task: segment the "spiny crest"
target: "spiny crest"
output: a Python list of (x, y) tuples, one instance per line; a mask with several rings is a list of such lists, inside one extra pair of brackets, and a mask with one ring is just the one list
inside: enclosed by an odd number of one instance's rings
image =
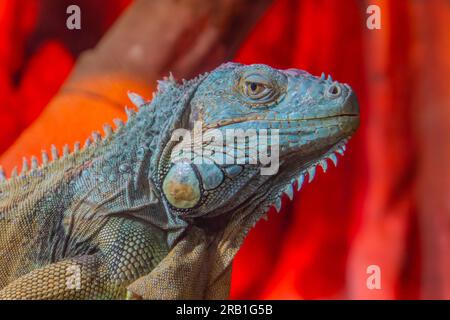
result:
[(334, 81), (331, 75), (328, 75), (327, 78), (324, 72), (322, 72), (320, 79), (325, 81), (329, 83), (333, 83)]
[(337, 166), (337, 160), (336, 153), (343, 155), (346, 150), (346, 144), (349, 139), (344, 139), (331, 150), (321, 158), (311, 164), (304, 170), (300, 173), (298, 177), (291, 180), (290, 183), (283, 187), (281, 189), (270, 202), (263, 204), (261, 207), (257, 208), (255, 214), (250, 222), (249, 227), (245, 227), (243, 232), (244, 236), (249, 232), (251, 228), (256, 226), (257, 222), (261, 219), (268, 220), (268, 211), (270, 207), (274, 207), (276, 213), (280, 213), (282, 206), (282, 198), (284, 193), (292, 202), (294, 195), (294, 186), (296, 183), (296, 192), (300, 191), (303, 185), (306, 180), (306, 176), (308, 176), (308, 182), (310, 182), (314, 179), (316, 166), (320, 166), (324, 172), (328, 169), (327, 160), (331, 160), (334, 165)]
[(29, 170), (27, 158), (23, 157), (22, 162), (22, 168), (21, 175), (25, 175)]
[(116, 118), (116, 119), (113, 120), (114, 124), (115, 124), (116, 128), (117, 131), (122, 129), (123, 128), (125, 124), (124, 123), (121, 119)]
[(337, 167), (337, 161), (336, 152), (342, 156), (343, 156), (346, 149), (346, 144), (349, 139), (345, 139), (337, 144), (334, 148), (321, 158), (310, 165), (303, 171), (300, 174), (297, 178), (292, 179), (290, 183), (277, 195), (273, 205), (277, 213), (281, 212), (282, 202), (281, 198), (284, 194), (291, 200), (293, 200), (294, 194), (294, 184), (297, 183), (296, 191), (300, 191), (305, 181), (305, 177), (308, 176), (308, 183), (310, 183), (314, 180), (317, 166), (321, 167), (324, 173), (328, 170), (328, 165), (327, 160), (330, 160)]
[(68, 145), (67, 144), (63, 146), (63, 157), (67, 157), (70, 153), (70, 149)]
[(42, 150), (40, 160), (35, 156), (31, 156), (30, 161), (25, 157), (22, 158), (22, 167), (20, 171), (20, 175), (18, 173), (18, 168), (14, 167), (8, 179), (3, 167), (0, 167), (0, 183), (5, 182), (12, 178), (22, 177), (31, 172), (42, 169), (55, 162), (76, 154), (89, 148), (92, 146), (96, 146), (108, 140), (116, 133), (124, 128), (125, 124), (121, 119), (114, 119), (115, 131), (110, 124), (106, 124), (103, 126), (104, 134), (103, 138), (99, 131), (94, 131), (87, 139), (83, 148), (81, 148), (80, 142), (75, 142), (71, 152), (69, 145), (64, 145), (60, 152), (55, 145), (51, 145), (50, 151), (51, 159), (47, 150)]
[(139, 108), (146, 104), (147, 103), (145, 99), (137, 93), (130, 91), (127, 92), (128, 97), (133, 104), (138, 108)]
[(127, 106), (125, 106), (125, 112), (127, 116), (127, 122), (135, 118), (136, 117), (136, 113), (135, 110), (132, 109)]
[(6, 175), (4, 170), (0, 165), (0, 182), (2, 182), (6, 180)]
[(49, 162), (49, 158), (48, 154), (46, 150), (42, 150), (41, 153), (42, 164), (45, 165), (47, 165)]
[[(157, 81), (157, 91), (152, 94), (154, 99), (159, 93), (163, 93), (165, 92), (171, 87), (178, 86), (180, 85), (176, 80), (171, 72), (169, 72), (169, 76), (163, 77), (163, 79)], [(202, 74), (201, 74), (194, 78), (189, 80), (183, 79), (181, 79), (181, 85), (184, 86), (198, 83), (200, 81), (210, 74), (208, 73), (210, 72), (206, 72)], [(141, 105), (142, 105), (142, 101), (137, 97), (133, 96), (133, 99), (129, 98), (133, 101), (137, 101), (135, 102)]]
[[(125, 122), (120, 119), (114, 119), (115, 131), (108, 123), (103, 126), (104, 135), (103, 138), (99, 131), (95, 131), (87, 139), (82, 149), (79, 142), (75, 142), (72, 152), (67, 144), (62, 148), (62, 152), (59, 152), (55, 145), (52, 145), (50, 150), (51, 160), (48, 152), (44, 150), (41, 153), (41, 163), (36, 156), (31, 156), (31, 168), (27, 159), (23, 157), (23, 161), (20, 176), (23, 176), (30, 172), (43, 168), (53, 163), (58, 160), (63, 159), (69, 156), (93, 147), (97, 146), (111, 138), (116, 133), (125, 127)], [(158, 81), (158, 92), (153, 94), (154, 98), (158, 93), (162, 93), (170, 87), (178, 85), (172, 73), (169, 73), (169, 76), (163, 78), (163, 80)], [(150, 102), (135, 92), (128, 91), (128, 96), (133, 105), (139, 109)], [(0, 183), (19, 176), (17, 166), (12, 170), (9, 179), (8, 178), (4, 170), (0, 166)], [(183, 79), (182, 82), (183, 85), (195, 84), (208, 75), (208, 73), (204, 73), (189, 81)], [(136, 117), (136, 111), (126, 106), (125, 107), (125, 112), (127, 116), (127, 122)]]
[(32, 156), (31, 161), (31, 170), (35, 170), (38, 169), (39, 165), (38, 158), (37, 160), (36, 156)]
[(111, 137), (114, 132), (112, 127), (108, 124), (104, 124), (103, 128), (105, 135), (105, 139), (109, 139)]
[(301, 172), (297, 178), (292, 179), (290, 183), (283, 187), (279, 193), (274, 197), (271, 203), (269, 202), (258, 208), (254, 217), (250, 222), (249, 228), (245, 227), (243, 234), (247, 234), (251, 228), (256, 226), (257, 222), (261, 219), (268, 220), (268, 209), (272, 206), (278, 214), (281, 210), (282, 206), (282, 198), (284, 193), (292, 201), (294, 197), (294, 186), (296, 183), (296, 192), (300, 191), (306, 180), (306, 176), (308, 176), (308, 182), (312, 182), (314, 178), (316, 170), (315, 171), (316, 166), (320, 166), (324, 172), (328, 169), (327, 160), (331, 160), (334, 165), (337, 166), (337, 160), (336, 153), (343, 155), (346, 150), (346, 144), (349, 139), (344, 139), (325, 155), (320, 159), (316, 161)]
[(170, 72), (168, 77), (164, 77), (163, 80), (158, 80), (157, 83), (157, 91), (162, 93), (166, 91), (170, 86), (177, 85), (175, 78), (174, 78), (172, 73)]

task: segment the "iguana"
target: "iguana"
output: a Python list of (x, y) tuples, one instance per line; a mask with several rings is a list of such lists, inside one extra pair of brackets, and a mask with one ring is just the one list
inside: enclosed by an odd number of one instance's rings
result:
[[(188, 81), (177, 82), (171, 75), (158, 83), (158, 90), (150, 102), (135, 94), (129, 94), (138, 111), (126, 108), (128, 119), (125, 123), (116, 119), (114, 131), (108, 124), (104, 128), (104, 136), (95, 131), (82, 149), (77, 142), (71, 152), (66, 145), (61, 154), (53, 147), (51, 153), (52, 159), (43, 151), (41, 161), (32, 156), (30, 165), (25, 158), (20, 175), (15, 169), (8, 179), (0, 169), (0, 299), (120, 299), (133, 297), (156, 298), (227, 298), (232, 260), (248, 231), (274, 206), (279, 212), (283, 193), (292, 199), (295, 188), (299, 190), (305, 179), (312, 182), (317, 165), (327, 171), (327, 159), (336, 164), (336, 153), (343, 154), (346, 142), (359, 126), (359, 107), (354, 93), (348, 85), (336, 82), (329, 76), (316, 77), (296, 69), (278, 70), (265, 65), (245, 65), (227, 62), (211, 72)], [(173, 137), (181, 129), (194, 135), (196, 130), (206, 137), (212, 132), (226, 136), (230, 129), (265, 131), (270, 149), (279, 156), (279, 170), (266, 175), (261, 172), (269, 165), (250, 161), (250, 139), (214, 142), (216, 138), (200, 140), (200, 149), (195, 149), (198, 139), (188, 142), (187, 136)], [(216, 148), (198, 161), (198, 150), (221, 144), (225, 149)], [(191, 157), (175, 157), (194, 145)], [(240, 162), (219, 161), (225, 158), (239, 158)], [(257, 141), (258, 148), (264, 144), (261, 139)]]

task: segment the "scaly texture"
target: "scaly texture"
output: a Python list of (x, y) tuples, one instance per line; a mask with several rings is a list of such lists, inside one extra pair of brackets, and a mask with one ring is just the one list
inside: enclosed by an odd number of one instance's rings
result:
[[(327, 158), (336, 164), (335, 152), (343, 153), (347, 140), (359, 125), (359, 112), (356, 98), (348, 85), (338, 83), (323, 75), (319, 78), (298, 70), (276, 70), (264, 65), (244, 65), (229, 63), (195, 79), (178, 84), (171, 76), (159, 82), (158, 91), (150, 103), (131, 93), (130, 98), (140, 111), (127, 110), (129, 118), (126, 124), (116, 120), (116, 131), (106, 124), (104, 137), (95, 132), (81, 151), (77, 143), (72, 152), (66, 146), (61, 155), (53, 148), (51, 163), (47, 153), (43, 153), (41, 163), (34, 157), (29, 165), (25, 158), (20, 176), (14, 171), (8, 180), (0, 168), (0, 275), (0, 298), (17, 299), (115, 299), (130, 297), (157, 298), (227, 298), (232, 260), (247, 233), (272, 205), (280, 209), (280, 197), (285, 194), (292, 199), (294, 186), (300, 189), (305, 177), (311, 182), (317, 165), (327, 170)], [(276, 133), (276, 140), (266, 140), (274, 155), (275, 145), (279, 150), (279, 168), (269, 174), (261, 174), (270, 164), (252, 161), (252, 149), (262, 145), (262, 139), (254, 146), (244, 139), (227, 139), (219, 142), (207, 138), (221, 134), (226, 137), (230, 129), (246, 133), (257, 132)], [(191, 159), (173, 157), (181, 151), (192, 150)], [(193, 141), (187, 138), (193, 132)], [(184, 134), (180, 141), (180, 129)], [(231, 162), (222, 161), (231, 158)]]

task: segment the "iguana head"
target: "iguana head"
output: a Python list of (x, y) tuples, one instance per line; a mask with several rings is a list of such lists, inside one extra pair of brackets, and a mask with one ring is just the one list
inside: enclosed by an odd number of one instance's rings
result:
[[(151, 273), (129, 286), (131, 292), (146, 298), (196, 299), (203, 298), (221, 299), (227, 296), (232, 261), (248, 232), (272, 205), (279, 211), (283, 193), (292, 199), (294, 188), (300, 189), (305, 179), (311, 181), (314, 177), (317, 164), (326, 170), (328, 158), (336, 164), (336, 153), (343, 153), (347, 141), (359, 125), (359, 108), (354, 93), (348, 85), (335, 82), (329, 77), (317, 77), (300, 70), (277, 70), (264, 65), (246, 65), (227, 63), (210, 73), (178, 85), (171, 76), (160, 83), (158, 93), (147, 108), (140, 114), (144, 124), (154, 112), (167, 120), (158, 135), (158, 147), (151, 152), (151, 184), (155, 186), (164, 208), (164, 216), (155, 216), (156, 209), (147, 219), (165, 221), (160, 227), (168, 230), (169, 253)], [(135, 129), (136, 136), (145, 135), (146, 127)]]
[(238, 211), (246, 211), (255, 216), (250, 220), (257, 221), (272, 204), (279, 210), (281, 205), (281, 197), (284, 192), (292, 199), (294, 186), (299, 190), (305, 179), (311, 181), (314, 177), (315, 169), (318, 164), (326, 171), (328, 158), (336, 164), (337, 159), (335, 153), (343, 153), (347, 140), (359, 126), (359, 109), (356, 97), (349, 86), (323, 77), (316, 77), (304, 71), (292, 69), (279, 70), (263, 65), (246, 65), (227, 63), (205, 76), (199, 83), (189, 102), (179, 126), (172, 134), (172, 139), (166, 146), (158, 166), (158, 179), (165, 202), (173, 214), (184, 219), (208, 218), (229, 216)]

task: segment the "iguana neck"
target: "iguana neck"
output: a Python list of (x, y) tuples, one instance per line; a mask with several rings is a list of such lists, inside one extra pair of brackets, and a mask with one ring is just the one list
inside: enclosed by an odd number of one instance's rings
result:
[[(169, 139), (174, 128), (180, 125), (180, 121), (198, 84), (204, 76), (178, 84), (171, 79), (159, 82), (158, 91), (151, 102), (139, 105), (137, 112), (126, 108), (128, 119), (126, 123), (116, 120), (116, 131), (106, 124), (104, 137), (95, 131), (83, 148), (70, 152), (67, 146), (61, 156), (53, 149), (53, 158), (50, 162), (45, 153), (40, 165), (37, 159), (33, 157), (31, 168), (25, 164), (20, 175), (15, 175), (6, 180), (0, 182), (0, 210), (3, 203), (15, 203), (12, 198), (23, 195), (29, 189), (37, 190), (36, 201), (57, 189), (63, 189), (69, 198), (80, 198), (87, 194), (94, 204), (107, 204), (111, 207), (120, 203), (119, 212), (132, 212), (144, 219), (150, 219), (150, 223), (165, 228), (178, 228), (185, 223), (172, 217), (161, 200), (159, 189), (152, 178), (156, 173), (160, 156), (165, 144)], [(108, 213), (116, 213), (106, 207)], [(111, 200), (112, 194), (118, 199)]]
[(87, 162), (95, 161), (106, 157), (117, 158), (122, 156), (126, 158), (125, 164), (134, 166), (141, 163), (144, 158), (153, 166), (158, 160), (162, 143), (170, 137), (171, 129), (182, 115), (186, 102), (204, 75), (190, 81), (183, 81), (183, 85), (179, 85), (171, 78), (158, 82), (158, 92), (154, 94), (154, 99), (149, 103), (144, 103), (138, 106), (138, 112), (125, 107), (128, 118), (125, 124), (121, 119), (114, 119), (115, 127), (114, 131), (109, 124), (105, 124), (103, 136), (99, 131), (94, 131), (83, 146), (77, 141), (72, 150), (67, 144), (60, 150), (53, 146), (49, 152), (43, 150), (41, 160), (34, 156), (29, 159), (24, 158), (21, 170), (14, 168), (7, 179), (0, 165), (0, 191), (20, 187), (34, 179), (47, 178), (57, 171), (70, 171)]

